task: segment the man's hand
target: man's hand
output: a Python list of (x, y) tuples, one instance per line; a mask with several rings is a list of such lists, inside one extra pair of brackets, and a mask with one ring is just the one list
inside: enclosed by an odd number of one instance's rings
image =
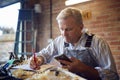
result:
[(75, 73), (82, 72), (87, 69), (86, 68), (87, 65), (86, 65), (79, 60), (73, 57), (69, 59), (71, 60), (71, 62), (63, 60), (60, 60), (59, 59), (60, 63), (64, 64), (63, 67), (64, 68), (66, 68), (70, 71)]
[(66, 65), (63, 65), (63, 68), (66, 68), (70, 71), (74, 73), (81, 74), (81, 73), (85, 75), (85, 78), (92, 80), (100, 80), (100, 78), (97, 70), (85, 64), (79, 60), (73, 57), (69, 59), (73, 62), (71, 62), (63, 60), (59, 60), (60, 62), (61, 63)]
[[(44, 61), (43, 57), (41, 56), (37, 57), (39, 56), (36, 56), (36, 60), (34, 60), (34, 56), (33, 55), (30, 61), (30, 67), (33, 69), (40, 69), (40, 64), (41, 66)], [(36, 61), (36, 62), (35, 63), (35, 61)]]

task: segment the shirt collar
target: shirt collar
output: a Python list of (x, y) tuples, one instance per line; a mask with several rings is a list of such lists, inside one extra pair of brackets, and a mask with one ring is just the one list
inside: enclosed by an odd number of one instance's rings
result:
[(68, 43), (64, 42), (64, 47), (69, 49), (72, 50), (85, 50), (86, 48), (80, 45), (80, 43), (82, 40), (83, 38), (84, 40), (85, 34), (86, 33), (82, 33), (82, 34), (79, 40), (75, 46), (74, 46), (70, 43)]

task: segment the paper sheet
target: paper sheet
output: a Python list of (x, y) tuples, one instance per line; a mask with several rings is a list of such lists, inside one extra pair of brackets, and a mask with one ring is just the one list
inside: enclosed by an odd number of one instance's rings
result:
[(11, 68), (20, 69), (28, 70), (32, 70), (34, 69), (30, 68), (29, 64), (22, 64), (24, 65), (19, 65)]

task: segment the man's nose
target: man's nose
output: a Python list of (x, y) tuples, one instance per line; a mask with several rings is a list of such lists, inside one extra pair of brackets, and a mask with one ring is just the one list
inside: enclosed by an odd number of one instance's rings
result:
[(63, 36), (66, 36), (67, 33), (65, 29), (62, 33)]

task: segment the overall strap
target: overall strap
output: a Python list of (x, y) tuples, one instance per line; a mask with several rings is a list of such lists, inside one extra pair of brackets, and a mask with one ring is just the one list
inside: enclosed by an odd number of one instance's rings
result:
[(94, 35), (93, 33), (92, 35), (88, 35), (86, 42), (85, 47), (90, 47), (91, 45), (92, 39)]
[(69, 43), (64, 42), (64, 47), (69, 47)]

